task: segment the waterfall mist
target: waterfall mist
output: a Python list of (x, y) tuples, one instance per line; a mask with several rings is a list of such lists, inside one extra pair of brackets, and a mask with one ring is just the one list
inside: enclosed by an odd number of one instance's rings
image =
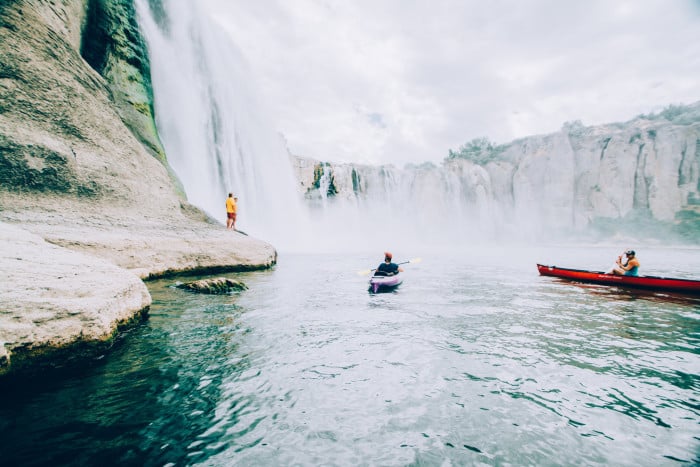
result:
[(321, 164), (318, 179), (318, 188), (309, 190), (307, 196), (310, 207), (324, 226), (335, 226), (348, 237), (365, 239), (369, 242), (406, 248), (421, 245), (428, 247), (472, 241), (483, 241), (493, 235), (496, 217), (489, 214), (490, 201), (476, 193), (466, 192), (458, 177), (452, 172), (435, 167), (417, 168), (330, 166)]
[(224, 201), (229, 191), (239, 196), (239, 229), (272, 243), (280, 249), (322, 251), (414, 248), (419, 244), (436, 244), (468, 238), (478, 222), (464, 206), (458, 184), (443, 179), (433, 184), (436, 175), (406, 171), (383, 171), (379, 177), (368, 175), (362, 180), (366, 190), (362, 197), (332, 199), (312, 193), (306, 200), (292, 169), (290, 155), (283, 139), (265, 119), (266, 109), (244, 60), (229, 37), (208, 16), (205, 5), (181, 0), (148, 4), (147, 0), (137, 0), (140, 21), (149, 47), (158, 129), (170, 163), (183, 184), (189, 201), (224, 223)]

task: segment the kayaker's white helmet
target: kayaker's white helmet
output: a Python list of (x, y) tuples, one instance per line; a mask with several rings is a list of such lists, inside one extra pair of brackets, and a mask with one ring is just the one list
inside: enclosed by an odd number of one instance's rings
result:
[(635, 256), (635, 251), (630, 249), (625, 252), (626, 255), (631, 256)]

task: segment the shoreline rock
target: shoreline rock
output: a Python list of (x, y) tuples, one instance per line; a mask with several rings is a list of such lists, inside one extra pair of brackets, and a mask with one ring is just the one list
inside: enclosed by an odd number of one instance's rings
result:
[(12, 245), (12, 249), (4, 248), (0, 249), (0, 268), (4, 276), (0, 282), (0, 377), (10, 373), (64, 366), (66, 362), (51, 357), (62, 349), (95, 345), (102, 348), (113, 339), (119, 330), (137, 321), (149, 311), (151, 297), (144, 283), (134, 274), (104, 260), (79, 253), (47, 243), (42, 238), (16, 226), (0, 222), (0, 241), (5, 245)]
[[(0, 322), (0, 382), (12, 375), (34, 374), (49, 368), (65, 368), (69, 362), (84, 361), (104, 352), (122, 330), (137, 324), (147, 316), (151, 298), (144, 281), (165, 277), (196, 273), (205, 274), (266, 269), (276, 264), (277, 254), (272, 245), (229, 231), (223, 227), (192, 225), (188, 230), (180, 226), (171, 230), (148, 227), (134, 223), (127, 228), (85, 226), (83, 222), (71, 225), (27, 222), (16, 224), (1, 220), (10, 216), (4, 210), (0, 215)], [(20, 217), (37, 214), (25, 212)]]

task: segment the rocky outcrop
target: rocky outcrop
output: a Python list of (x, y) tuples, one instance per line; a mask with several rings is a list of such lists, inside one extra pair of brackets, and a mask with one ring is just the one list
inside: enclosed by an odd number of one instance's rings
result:
[(205, 279), (179, 284), (175, 287), (194, 292), (208, 294), (227, 294), (238, 291), (247, 290), (247, 286), (243, 282), (225, 277), (217, 277), (215, 278)]
[[(104, 349), (112, 341), (119, 328), (139, 319), (148, 309), (151, 298), (145, 285), (136, 275), (107, 261), (49, 244), (40, 237), (10, 224), (0, 222), (0, 241), (4, 247), (0, 251), (0, 269), (2, 276), (0, 286), (0, 376), (10, 371), (20, 371), (26, 368), (47, 365), (53, 367), (65, 366), (80, 356), (81, 352), (66, 354), (63, 348), (82, 348), (87, 354)], [(55, 358), (58, 353), (62, 358)]]
[(144, 314), (151, 298), (140, 279), (195, 271), (212, 272), (266, 268), (276, 263), (276, 253), (272, 245), (225, 229), (186, 201), (170, 171), (154, 127), (147, 61), (133, 15), (131, 0), (6, 0), (0, 3), (0, 230), (3, 236), (0, 246), (2, 285), (0, 296), (0, 375), (40, 364), (59, 349), (87, 349), (86, 342), (110, 342), (120, 327)]
[(413, 206), (413, 213), (427, 212), (437, 219), (462, 217), (470, 226), (480, 225), (489, 233), (512, 225), (516, 232), (535, 225), (544, 230), (580, 231), (610, 223), (645, 220), (663, 225), (689, 240), (696, 241), (700, 228), (700, 102), (690, 106), (671, 106), (659, 115), (641, 116), (627, 123), (587, 127), (577, 122), (567, 124), (557, 133), (520, 139), (499, 147), (480, 140), (452, 153), (439, 167), (431, 163), (402, 168), (336, 164), (295, 157), (294, 164), (301, 187), (309, 201), (332, 200), (336, 206), (345, 202), (383, 204), (391, 213), (401, 212), (400, 204)]

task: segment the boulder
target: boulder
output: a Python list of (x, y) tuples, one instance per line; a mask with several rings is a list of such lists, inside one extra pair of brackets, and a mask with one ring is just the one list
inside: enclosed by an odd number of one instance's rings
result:
[(244, 290), (248, 288), (243, 282), (225, 277), (217, 277), (215, 278), (205, 279), (179, 284), (175, 287), (198, 293), (211, 294), (227, 294)]

